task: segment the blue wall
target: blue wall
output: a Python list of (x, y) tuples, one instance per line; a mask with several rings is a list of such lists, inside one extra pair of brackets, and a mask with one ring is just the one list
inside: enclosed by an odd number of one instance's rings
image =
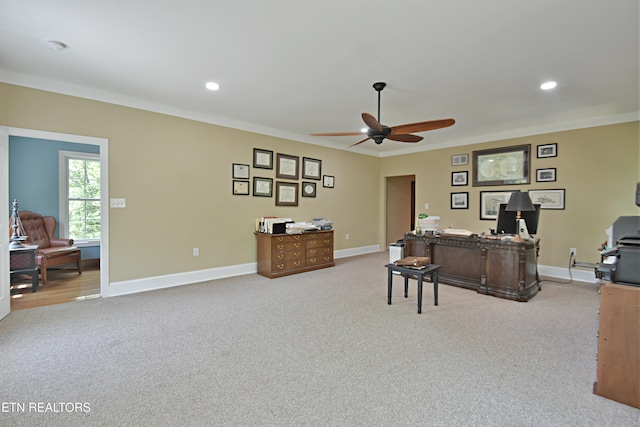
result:
[[(99, 153), (99, 146), (41, 139), (9, 136), (9, 209), (11, 213), (11, 202), (17, 198), (20, 210), (26, 210), (57, 218), (59, 214), (59, 151), (69, 151), (95, 153)], [(99, 258), (99, 247), (93, 248), (82, 248), (82, 259)]]

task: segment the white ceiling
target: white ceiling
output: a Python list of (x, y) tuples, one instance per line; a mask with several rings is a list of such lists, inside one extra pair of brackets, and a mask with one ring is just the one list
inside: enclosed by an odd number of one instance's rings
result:
[[(573, 128), (639, 119), (639, 0), (481, 0), (316, 0), (0, 0), (0, 81), (141, 108), (310, 143), (351, 150), (377, 156), (385, 156)], [(311, 137), (316, 132), (358, 131), (362, 127), (361, 112), (377, 115), (377, 95), (371, 84), (378, 81), (388, 82), (382, 94), (381, 122), (388, 126), (450, 117), (457, 120), (453, 127), (418, 134), (425, 138), (416, 145), (385, 140), (379, 147), (372, 140), (349, 149), (360, 137)], [(46, 40), (57, 40), (69, 45), (63, 52), (47, 49)], [(543, 93), (538, 86), (549, 78), (558, 81), (557, 89)], [(204, 84), (212, 79), (222, 86), (216, 93), (205, 90)]]

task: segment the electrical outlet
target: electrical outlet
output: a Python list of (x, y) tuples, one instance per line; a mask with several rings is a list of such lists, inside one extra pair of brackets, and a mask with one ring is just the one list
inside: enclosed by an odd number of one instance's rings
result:
[(572, 248), (574, 247), (570, 248), (570, 256), (576, 257), (577, 255), (577, 253), (576, 248)]
[(199, 248), (193, 248), (193, 254), (194, 258), (195, 256), (199, 256)]
[(349, 240), (350, 237), (348, 232), (345, 237), (346, 240)]

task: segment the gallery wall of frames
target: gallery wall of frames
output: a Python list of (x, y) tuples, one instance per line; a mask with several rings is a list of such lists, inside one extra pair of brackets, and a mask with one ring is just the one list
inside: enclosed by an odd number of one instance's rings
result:
[[(532, 162), (531, 144), (472, 151), (470, 160), (469, 154), (462, 154), (452, 155), (451, 164), (455, 169), (451, 173), (450, 209), (469, 209), (469, 192), (453, 190), (462, 190), (471, 183), (472, 187), (491, 187), (484, 191), (479, 191), (480, 220), (496, 220), (500, 203), (507, 203), (513, 191), (525, 191), (511, 186), (519, 186), (530, 185), (532, 181), (532, 175), (531, 170)], [(558, 143), (549, 143), (536, 146), (535, 189), (527, 189), (533, 204), (540, 204), (540, 209), (565, 209), (565, 189), (552, 188), (553, 184), (545, 184), (556, 182), (557, 178), (556, 162), (558, 155)]]
[(323, 165), (321, 159), (313, 158), (281, 153), (275, 153), (268, 149), (253, 148), (253, 163), (232, 163), (232, 194), (238, 196), (275, 197), (275, 206), (298, 206), (300, 197), (317, 197), (317, 189), (320, 184), (325, 188), (332, 189), (335, 185), (335, 177), (331, 175), (322, 175)]

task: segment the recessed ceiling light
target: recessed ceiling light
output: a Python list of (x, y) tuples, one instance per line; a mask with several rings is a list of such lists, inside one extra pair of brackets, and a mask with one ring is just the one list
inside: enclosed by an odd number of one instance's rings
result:
[(206, 85), (206, 87), (208, 90), (215, 91), (219, 89), (219, 84), (218, 84), (214, 82), (207, 82)]
[(557, 85), (558, 84), (554, 81), (548, 81), (546, 82), (545, 82), (539, 87), (543, 90), (549, 90), (554, 89)]
[(65, 49), (69, 46), (59, 41), (57, 41), (50, 40), (45, 42), (45, 43), (49, 49), (60, 51)]

